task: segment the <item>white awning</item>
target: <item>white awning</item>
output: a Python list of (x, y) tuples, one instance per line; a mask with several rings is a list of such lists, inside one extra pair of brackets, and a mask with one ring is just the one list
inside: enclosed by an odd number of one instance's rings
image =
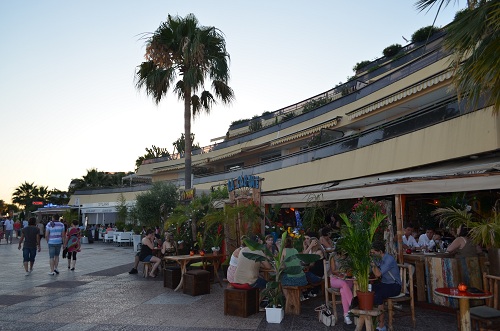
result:
[(311, 194), (318, 195), (319, 201), (327, 201), (367, 197), (373, 197), (400, 194), (418, 194), (475, 191), (495, 189), (500, 189), (500, 159), (481, 161), (456, 162), (443, 165), (433, 166), (423, 169), (403, 171), (336, 182), (332, 182), (280, 191), (262, 193), (262, 204), (277, 204), (306, 203)]

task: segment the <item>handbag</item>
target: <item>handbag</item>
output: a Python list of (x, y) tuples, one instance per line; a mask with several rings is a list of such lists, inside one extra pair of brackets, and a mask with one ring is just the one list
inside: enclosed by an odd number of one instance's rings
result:
[(319, 321), (323, 323), (326, 326), (334, 326), (336, 322), (335, 316), (328, 307), (324, 304), (320, 306), (315, 308), (315, 311), (318, 312), (318, 317)]

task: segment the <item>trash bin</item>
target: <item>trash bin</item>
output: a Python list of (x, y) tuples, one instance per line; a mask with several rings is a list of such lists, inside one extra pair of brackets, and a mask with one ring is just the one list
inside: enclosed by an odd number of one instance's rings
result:
[(86, 230), (86, 236), (88, 239), (88, 243), (91, 244), (94, 242), (94, 236), (93, 238), (92, 230)]
[(139, 250), (139, 246), (141, 242), (141, 235), (133, 235), (132, 238), (133, 240), (134, 252), (138, 252)]

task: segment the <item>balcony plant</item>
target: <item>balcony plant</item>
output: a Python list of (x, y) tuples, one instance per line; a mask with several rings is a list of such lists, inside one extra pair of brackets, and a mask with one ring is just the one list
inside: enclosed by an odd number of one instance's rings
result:
[(272, 265), (273, 269), (274, 279), (266, 284), (266, 289), (263, 290), (263, 296), (267, 297), (269, 301), (268, 308), (279, 308), (283, 309), (284, 303), (284, 296), (281, 284), (282, 275), (285, 273), (293, 275), (302, 272), (302, 267), (298, 266), (292, 267), (285, 267), (286, 263), (291, 261), (294, 259), (298, 259), (308, 264), (312, 263), (319, 259), (319, 256), (315, 254), (299, 254), (288, 256), (283, 260), (282, 257), (288, 232), (284, 231), (281, 236), (281, 243), (277, 254), (273, 255), (271, 251), (267, 248), (265, 244), (260, 244), (250, 239), (245, 239), (245, 244), (252, 250), (259, 250), (263, 251), (265, 256), (247, 252), (242, 254), (249, 259), (256, 261), (256, 262), (267, 261)]
[[(376, 231), (387, 216), (377, 211), (372, 215), (371, 208), (357, 209), (348, 217), (344, 214), (339, 214), (346, 226), (341, 229), (341, 238), (337, 243), (337, 247), (348, 256), (344, 261), (344, 266), (347, 270), (351, 270), (358, 284), (358, 296), (360, 300), (364, 293), (368, 294), (371, 298), (371, 303), (364, 309), (371, 309), (373, 306), (373, 292), (368, 292), (369, 279), (371, 258), (370, 254)], [(376, 203), (372, 200), (367, 200), (363, 199), (365, 207)]]

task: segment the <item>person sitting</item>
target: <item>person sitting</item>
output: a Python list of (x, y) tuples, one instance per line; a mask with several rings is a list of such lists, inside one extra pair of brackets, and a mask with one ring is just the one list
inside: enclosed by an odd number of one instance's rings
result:
[(244, 288), (242, 289), (254, 288), (265, 289), (267, 282), (264, 278), (259, 276), (259, 272), (261, 267), (268, 269), (272, 269), (272, 265), (266, 260), (259, 262), (250, 259), (244, 256), (244, 253), (251, 253), (260, 255), (264, 257), (266, 256), (262, 251), (258, 250), (253, 251), (248, 247), (242, 247), (239, 252), (238, 257), (236, 269), (234, 276), (234, 282), (230, 284), (236, 288)]
[(413, 229), (413, 225), (409, 225), (404, 229), (404, 233), (402, 237), (403, 249), (408, 249), (415, 250), (420, 247), (416, 240), (415, 239), (412, 235)]
[(454, 255), (454, 257), (477, 257), (477, 255), (482, 253), (481, 247), (473, 243), (469, 235), (470, 229), (463, 224), (457, 229), (457, 236), (455, 240), (447, 247), (446, 252)]
[(393, 256), (385, 253), (385, 243), (377, 241), (372, 244), (371, 255), (376, 258), (377, 262), (371, 261), (372, 272), (376, 277), (382, 280), (373, 284), (372, 289), (374, 293), (374, 305), (377, 305), (382, 312), (379, 316), (376, 330), (381, 331), (386, 331), (384, 316), (383, 309), (384, 311), (384, 300), (390, 297), (395, 296), (401, 293), (401, 286), (402, 282), (400, 277), (399, 270), (397, 263)]
[(161, 251), (162, 255), (175, 255), (176, 253), (176, 247), (175, 242), (172, 235), (168, 232), (165, 232), (165, 239), (161, 247)]
[(153, 245), (154, 236), (154, 232), (151, 228), (146, 231), (146, 236), (142, 239), (142, 243), (141, 250), (139, 256), (139, 260), (143, 262), (149, 262), (153, 263), (153, 267), (148, 276), (155, 278), (156, 276), (155, 272), (160, 264), (161, 263), (161, 259), (153, 255), (154, 243)]
[(339, 288), (341, 296), (344, 318), (344, 323), (349, 325), (353, 323), (349, 316), (349, 310), (353, 296), (352, 288), (353, 288), (353, 280), (346, 280), (347, 275), (346, 271), (342, 266), (342, 260), (345, 259), (345, 255), (339, 254), (337, 251), (331, 254), (329, 261), (331, 274), (329, 278), (330, 282), (330, 286), (333, 288)]
[(244, 235), (241, 239), (241, 246), (235, 249), (231, 255), (229, 265), (227, 272), (227, 279), (229, 283), (230, 284), (235, 282), (234, 277), (236, 270), (238, 262), (238, 259), (239, 253), (242, 248), (246, 246), (244, 242), (245, 237)]
[(334, 248), (333, 242), (329, 235), (329, 229), (326, 227), (325, 227), (321, 229), (320, 234), (319, 242), (322, 246), (326, 252), (332, 252)]
[[(303, 253), (306, 254), (317, 254), (320, 258), (313, 263), (308, 266), (308, 271), (306, 273), (309, 283), (314, 284), (318, 283), (322, 279), (324, 275), (324, 271), (323, 262), (326, 258), (327, 254), (320, 243), (320, 241), (317, 237), (310, 236), (310, 244)], [(321, 290), (321, 286), (317, 286), (309, 291), (306, 296), (312, 297), (316, 297)]]
[(265, 245), (267, 249), (271, 252), (273, 256), (276, 256), (278, 252), (278, 250), (275, 244), (274, 243), (274, 237), (271, 235), (267, 235), (265, 238)]
[(433, 239), (434, 235), (434, 230), (431, 228), (427, 228), (425, 233), (419, 236), (418, 245), (424, 250), (430, 251), (434, 250), (435, 246), (435, 243)]

